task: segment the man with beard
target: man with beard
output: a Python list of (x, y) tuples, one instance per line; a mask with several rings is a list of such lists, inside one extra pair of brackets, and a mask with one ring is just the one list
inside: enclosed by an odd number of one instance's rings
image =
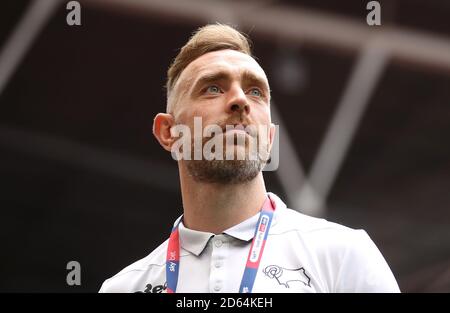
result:
[[(184, 213), (174, 223), (170, 237), (148, 256), (134, 263), (103, 283), (100, 292), (293, 292), (398, 292), (399, 288), (392, 273), (380, 252), (365, 231), (352, 229), (321, 219), (310, 217), (289, 209), (275, 194), (266, 191), (262, 171), (267, 159), (262, 152), (271, 149), (275, 132), (270, 115), (270, 87), (264, 71), (252, 56), (247, 38), (230, 26), (216, 24), (203, 27), (196, 31), (174, 60), (168, 71), (166, 113), (156, 114), (153, 133), (163, 148), (174, 154), (174, 148), (185, 138), (178, 164)], [(218, 145), (210, 151), (216, 158), (206, 157), (205, 150), (196, 146), (198, 140), (201, 148), (211, 138), (216, 138)], [(212, 125), (225, 133), (215, 133), (208, 137), (195, 132), (200, 117), (202, 131)], [(179, 136), (180, 125), (195, 135)], [(251, 147), (258, 146), (256, 157)]]

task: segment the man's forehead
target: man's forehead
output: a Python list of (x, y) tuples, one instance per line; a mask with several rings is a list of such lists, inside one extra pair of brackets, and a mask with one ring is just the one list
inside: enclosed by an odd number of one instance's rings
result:
[(222, 70), (241, 73), (240, 74), (247, 72), (252, 72), (256, 75), (267, 81), (267, 79), (264, 71), (252, 57), (244, 53), (233, 50), (221, 50), (219, 51), (210, 52), (201, 56), (189, 64), (182, 73), (179, 80), (179, 83), (184, 86), (192, 84), (197, 77), (203, 74)]

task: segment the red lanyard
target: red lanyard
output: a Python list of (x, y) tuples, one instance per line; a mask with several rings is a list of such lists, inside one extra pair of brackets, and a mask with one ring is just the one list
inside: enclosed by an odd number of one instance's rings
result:
[[(275, 204), (268, 196), (260, 212), (259, 218), (255, 228), (255, 232), (248, 256), (245, 269), (240, 286), (239, 293), (249, 293), (252, 291), (258, 268), (262, 257), (275, 209)], [(180, 256), (179, 230), (178, 227), (182, 219), (180, 218), (179, 222), (173, 227), (169, 240), (166, 261), (166, 268), (167, 290), (168, 293), (176, 293), (179, 272)]]

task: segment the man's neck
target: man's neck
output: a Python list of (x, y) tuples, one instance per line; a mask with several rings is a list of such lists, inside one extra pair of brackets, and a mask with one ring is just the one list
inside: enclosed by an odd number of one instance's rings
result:
[(197, 182), (180, 166), (180, 174), (181, 188), (184, 212), (183, 222), (186, 227), (195, 230), (220, 234), (225, 230), (246, 220), (259, 212), (267, 196), (263, 178), (261, 172), (252, 181), (240, 184), (232, 184), (228, 185)]

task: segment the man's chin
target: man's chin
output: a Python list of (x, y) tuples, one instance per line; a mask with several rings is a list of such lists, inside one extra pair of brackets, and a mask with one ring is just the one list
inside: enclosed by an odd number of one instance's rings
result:
[(187, 169), (190, 174), (196, 181), (208, 183), (229, 184), (237, 184), (249, 182), (257, 176), (262, 169), (263, 166), (260, 161), (244, 160), (238, 160), (200, 160), (186, 161)]

